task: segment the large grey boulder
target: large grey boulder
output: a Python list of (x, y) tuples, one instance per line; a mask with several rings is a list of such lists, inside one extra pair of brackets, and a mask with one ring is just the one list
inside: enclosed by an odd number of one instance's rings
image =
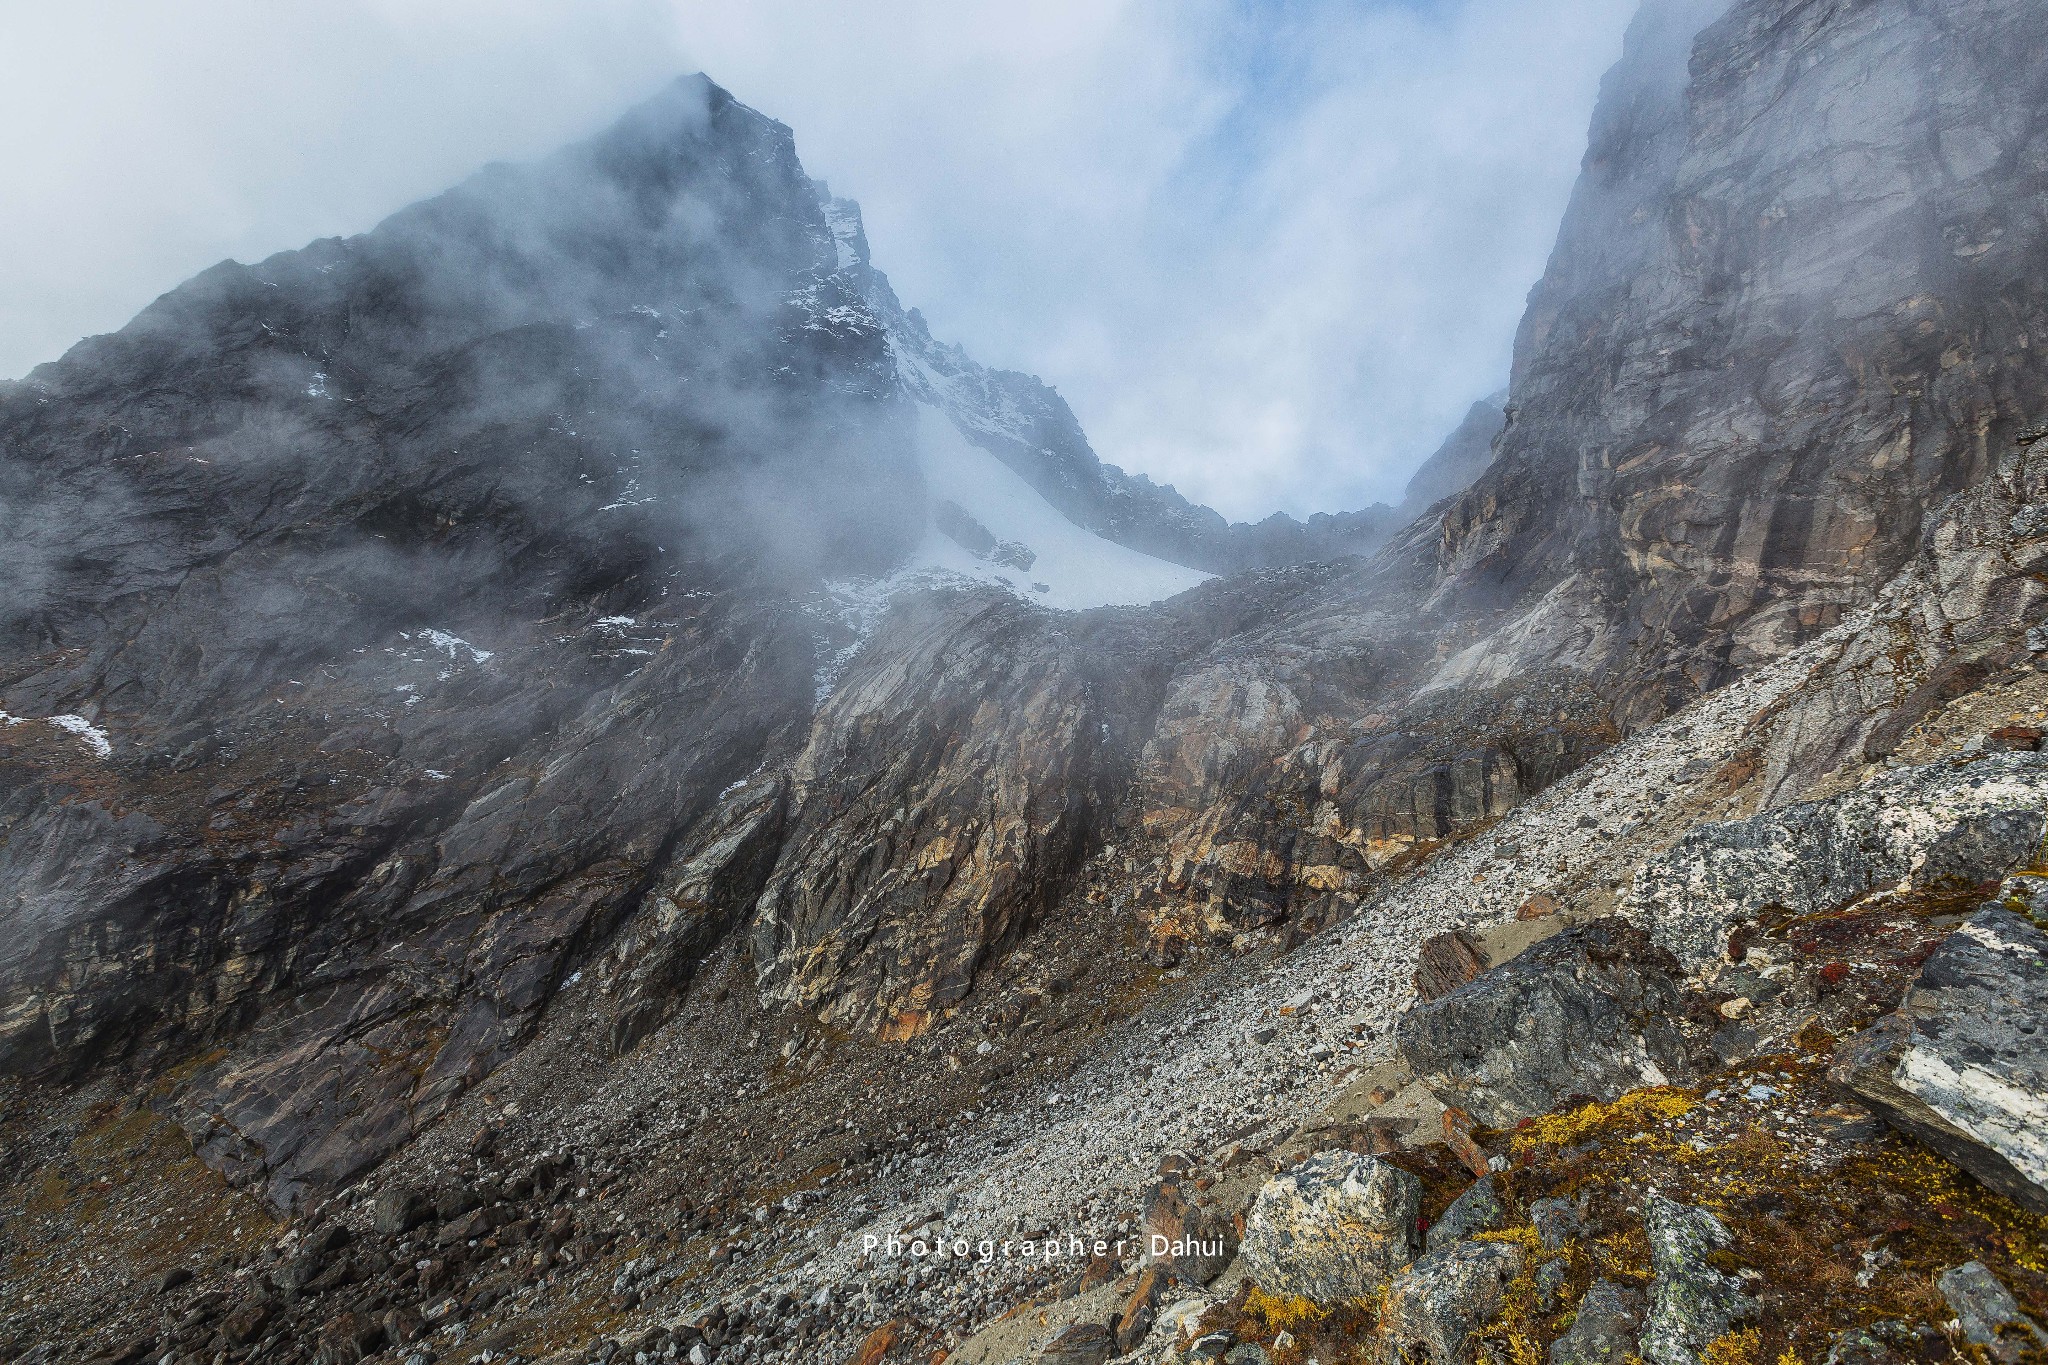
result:
[(1979, 883), (1999, 879), (2031, 862), (2041, 845), (2048, 802), (2048, 753), (2011, 752), (1892, 771), (1862, 787), (1829, 799), (1766, 812), (1747, 820), (1701, 827), (1641, 866), (1623, 908), (1692, 973), (1726, 961), (1731, 932), (1775, 906), (1797, 915), (1830, 910), (1879, 889)]
[(1637, 1352), (1637, 1335), (1642, 1323), (1642, 1297), (1638, 1291), (1601, 1278), (1590, 1286), (1578, 1306), (1570, 1327), (1549, 1346), (1548, 1365), (1620, 1365)]
[(1429, 1253), (1396, 1277), (1390, 1284), (1382, 1329), (1393, 1360), (1415, 1360), (1420, 1353), (1435, 1365), (1465, 1365), (1472, 1334), (1500, 1315), (1508, 1285), (1522, 1268), (1523, 1250), (1513, 1243), (1465, 1241)]
[(1250, 1210), (1240, 1251), (1248, 1277), (1268, 1294), (1303, 1297), (1319, 1304), (1335, 1304), (1364, 1296), (1378, 1288), (1414, 1259), (1422, 1188), (1415, 1176), (1376, 1158), (1343, 1151), (1325, 1151), (1265, 1184)]
[(1549, 1112), (1575, 1094), (1609, 1101), (1632, 1089), (1687, 1080), (1693, 1069), (1675, 1021), (1683, 1012), (1677, 962), (1640, 929), (1619, 918), (1605, 918), (1565, 931), (1439, 998), (1413, 1006), (1396, 1028), (1398, 1054), (1439, 1096), (1495, 1128)]
[(1944, 1154), (1996, 1190), (2039, 1212), (2048, 1212), (2048, 936), (2014, 911), (1996, 905), (1984, 907), (1938, 946), (1900, 1009), (1838, 1047), (1832, 1076), (1892, 1123)]
[(1701, 1352), (1708, 1344), (1758, 1312), (1758, 1305), (1736, 1277), (1722, 1273), (1711, 1264), (1712, 1253), (1730, 1246), (1732, 1239), (1726, 1227), (1711, 1212), (1651, 1194), (1645, 1201), (1645, 1228), (1652, 1251), (1653, 1278), (1650, 1308), (1637, 1351), (1648, 1365), (1699, 1365)]

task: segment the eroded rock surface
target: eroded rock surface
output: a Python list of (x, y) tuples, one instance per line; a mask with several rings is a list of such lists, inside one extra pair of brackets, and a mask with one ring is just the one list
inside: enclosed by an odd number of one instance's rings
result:
[(1629, 1089), (1682, 1081), (1693, 1069), (1686, 1042), (1674, 1022), (1683, 1012), (1675, 961), (1638, 928), (1611, 917), (1565, 931), (1434, 1001), (1419, 1002), (1401, 1021), (1396, 1036), (1400, 1057), (1439, 1093), (1490, 1126), (1503, 1127), (1550, 1110), (1574, 1094), (1609, 1100)]
[(2048, 934), (2013, 910), (1992, 905), (1976, 913), (1929, 957), (1902, 1008), (1838, 1048), (1834, 1074), (1839, 1081), (1895, 1124), (1948, 1155), (1993, 1188), (2040, 1212), (2048, 1213), (2048, 1034)]
[(1973, 887), (2029, 865), (2039, 852), (2048, 815), (2048, 755), (2021, 752), (1894, 771), (1836, 798), (1774, 810), (1742, 822), (1702, 827), (1644, 866), (1633, 883), (1627, 909), (1692, 972), (1726, 961), (1731, 933), (1770, 908), (1795, 916), (1832, 910), (1879, 889)]

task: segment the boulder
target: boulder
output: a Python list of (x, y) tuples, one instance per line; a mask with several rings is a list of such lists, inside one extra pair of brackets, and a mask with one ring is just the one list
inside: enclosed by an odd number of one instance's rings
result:
[(1580, 1302), (1570, 1327), (1549, 1346), (1548, 1365), (1621, 1365), (1637, 1352), (1637, 1336), (1642, 1324), (1642, 1298), (1638, 1291), (1601, 1278), (1590, 1286)]
[(1675, 1020), (1683, 1014), (1677, 962), (1642, 930), (1619, 918), (1605, 918), (1560, 933), (1434, 1001), (1418, 1004), (1398, 1022), (1395, 1041), (1402, 1060), (1440, 1096), (1492, 1127), (1508, 1127), (1521, 1119), (1550, 1112), (1574, 1095), (1610, 1100), (1632, 1089), (1686, 1080), (1693, 1070)]
[(2008, 751), (1973, 760), (1893, 770), (1867, 785), (1825, 800), (1771, 810), (1744, 821), (1705, 826), (1688, 834), (1638, 870), (1624, 909), (1692, 973), (1726, 962), (1732, 931), (1773, 907), (1798, 915), (1829, 911), (1882, 888), (1977, 884), (1997, 880), (2030, 863), (2041, 845), (2048, 800), (2048, 754)]
[(1303, 1297), (1319, 1304), (1335, 1304), (1370, 1294), (1413, 1260), (1422, 1190), (1416, 1177), (1377, 1158), (1344, 1151), (1324, 1151), (1268, 1182), (1260, 1191), (1248, 1216), (1241, 1250), (1249, 1278), (1268, 1294)]
[(1236, 1223), (1219, 1207), (1178, 1179), (1170, 1176), (1152, 1187), (1146, 1196), (1141, 1221), (1147, 1251), (1155, 1262), (1170, 1267), (1177, 1275), (1204, 1285), (1221, 1273), (1237, 1252)]
[(1477, 1181), (1456, 1198), (1427, 1231), (1427, 1249), (1432, 1252), (1501, 1225), (1504, 1219), (1504, 1211), (1495, 1193), (1493, 1180), (1489, 1177)]
[(2018, 1365), (2027, 1359), (2039, 1360), (2048, 1349), (2048, 1333), (2021, 1311), (2010, 1292), (1981, 1262), (1971, 1261), (1946, 1271), (1937, 1278), (1936, 1285), (1954, 1313), (1968, 1341), (1981, 1348), (1998, 1365)]
[(1416, 1360), (1418, 1353), (1437, 1365), (1466, 1365), (1471, 1336), (1500, 1314), (1508, 1285), (1522, 1269), (1523, 1250), (1513, 1243), (1465, 1241), (1436, 1250), (1416, 1261), (1390, 1283), (1382, 1329), (1393, 1360)]
[(1414, 979), (1414, 988), (1419, 998), (1425, 1001), (1438, 999), (1484, 972), (1490, 964), (1483, 947), (1469, 934), (1461, 930), (1435, 935), (1425, 940), (1420, 947)]
[(432, 1202), (417, 1190), (394, 1186), (380, 1190), (373, 1203), (373, 1221), (376, 1232), (386, 1236), (399, 1236), (431, 1220), (435, 1211)]
[(2048, 1213), (2048, 1032), (2048, 938), (2030, 920), (2001, 905), (1982, 908), (1936, 948), (1900, 1009), (1838, 1046), (1832, 1076), (1893, 1124), (1944, 1154), (1988, 1185), (2036, 1211)]
[(1700, 1365), (1700, 1353), (1707, 1345), (1759, 1311), (1738, 1278), (1722, 1273), (1711, 1264), (1712, 1253), (1727, 1248), (1733, 1239), (1725, 1226), (1709, 1211), (1650, 1194), (1645, 1201), (1645, 1229), (1651, 1246), (1653, 1277), (1649, 1313), (1637, 1352), (1648, 1365)]
[[(1900, 1365), (1940, 1351), (1942, 1344), (1937, 1339), (1923, 1344), (1912, 1328), (1896, 1320), (1879, 1321), (1839, 1333), (1832, 1341), (1825, 1365)], [(1930, 1338), (1938, 1336), (1931, 1327), (1924, 1330)]]

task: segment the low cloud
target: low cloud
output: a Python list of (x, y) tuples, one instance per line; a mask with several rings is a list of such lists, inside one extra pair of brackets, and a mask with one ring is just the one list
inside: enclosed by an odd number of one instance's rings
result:
[(223, 256), (252, 259), (320, 236), (355, 232), (489, 160), (530, 156), (595, 128), (679, 70), (699, 68), (793, 128), (809, 168), (864, 204), (877, 261), (939, 332), (990, 363), (1037, 372), (1072, 401), (1102, 455), (1241, 518), (1348, 507), (1391, 495), (1472, 400), (1504, 382), (1512, 329), (1549, 248), (1576, 169), (1599, 72), (1614, 59), (1633, 0), (1590, 0), (1567, 8), (1532, 0), (1042, 0), (1027, 6), (936, 0), (754, 0), (743, 7), (698, 0), (354, 0), (325, 4), (272, 0), (83, 0), (74, 6), (17, 7), (0, 25), (16, 76), (0, 94), (10, 192), (0, 203), (0, 374), (20, 374), (86, 333), (114, 328), (161, 291)]

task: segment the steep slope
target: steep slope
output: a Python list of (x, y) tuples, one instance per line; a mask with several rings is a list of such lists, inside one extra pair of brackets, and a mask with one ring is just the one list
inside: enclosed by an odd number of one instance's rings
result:
[(2038, 342), (2048, 318), (2043, 197), (2048, 168), (2040, 14), (2033, 8), (1989, 0), (1939, 7), (1878, 3), (1734, 4), (1647, 5), (1604, 89), (1582, 178), (1518, 336), (1510, 426), (1495, 464), (1446, 517), (1434, 564), (1442, 597), (1485, 606), (1555, 592), (1520, 628), (1521, 641), (1469, 666), (1500, 678), (1541, 659), (1607, 672), (1626, 717), (1646, 719), (1825, 628), (1899, 566), (1928, 507), (1987, 476), (1997, 452), (2048, 409)]

